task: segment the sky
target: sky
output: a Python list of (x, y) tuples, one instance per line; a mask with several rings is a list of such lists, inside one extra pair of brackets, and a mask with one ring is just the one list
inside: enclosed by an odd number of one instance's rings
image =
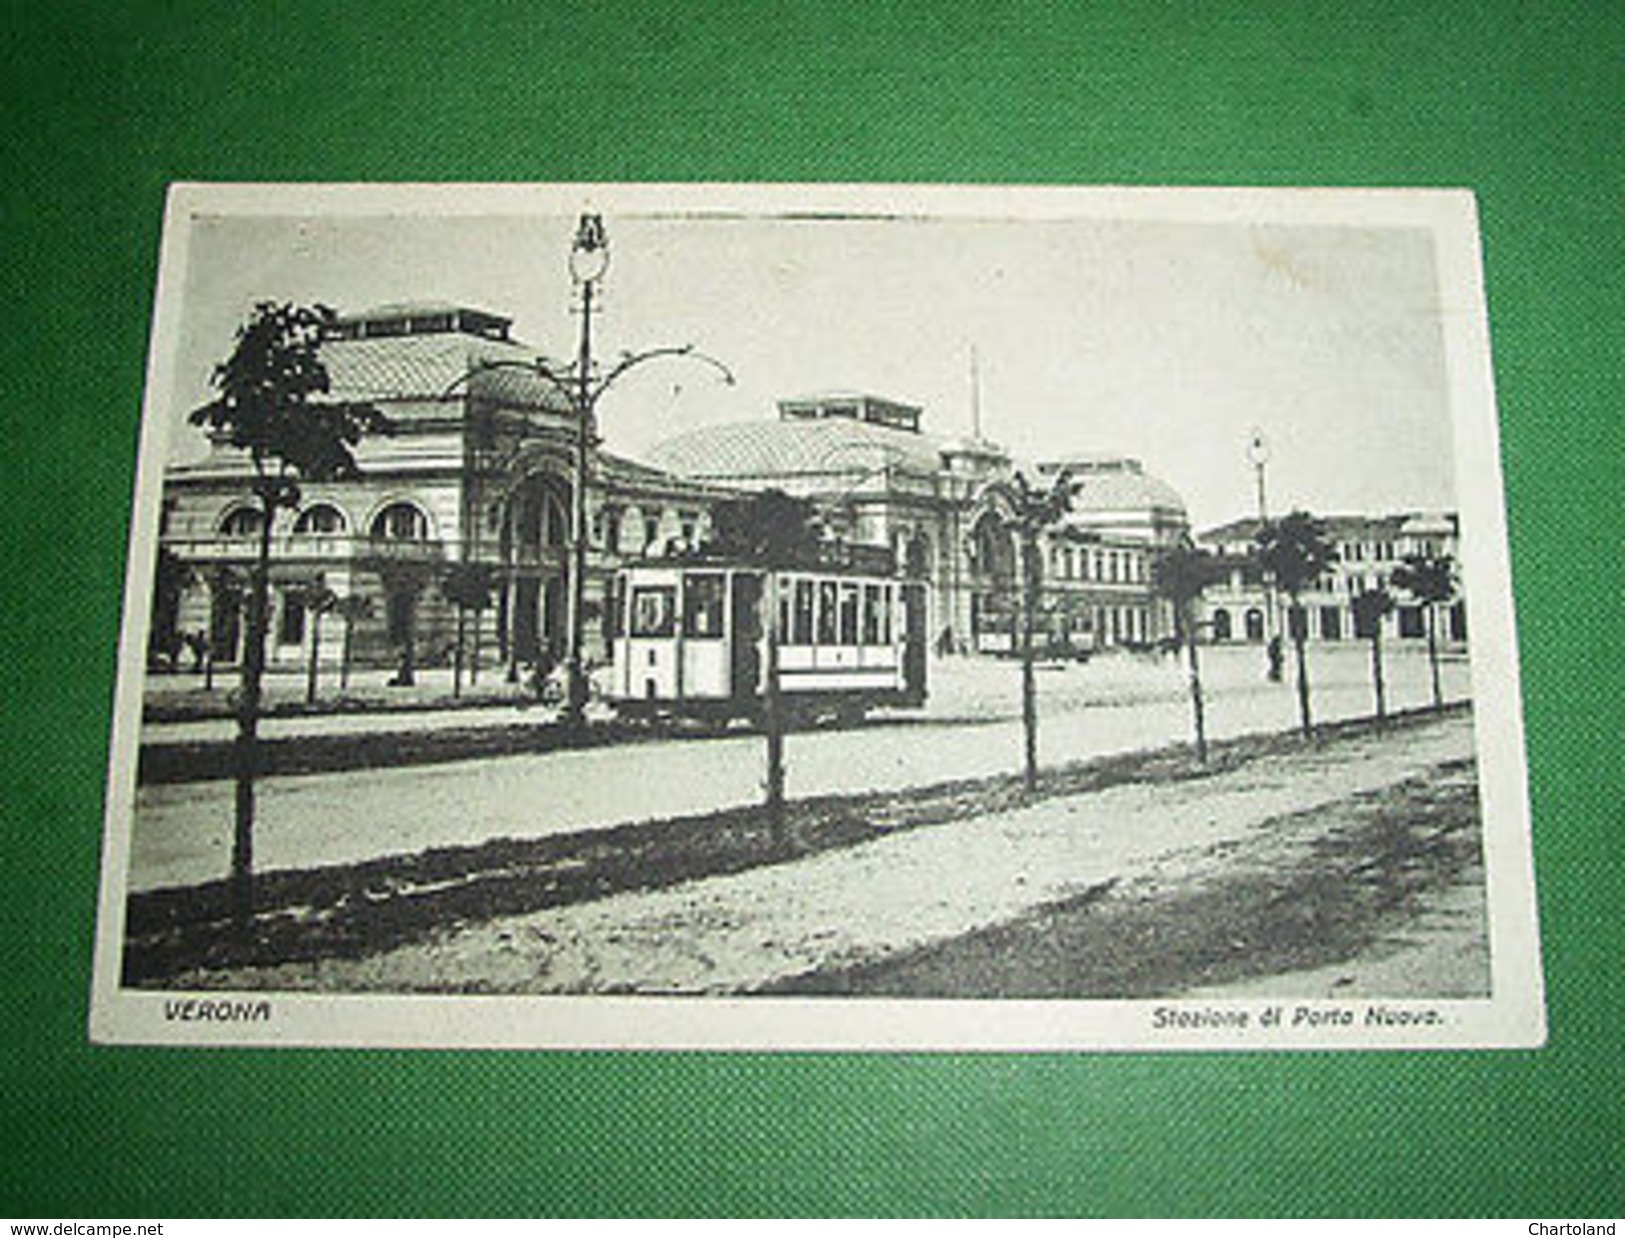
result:
[[(1256, 512), (1255, 476), (1244, 449), (1257, 428), (1271, 445), (1266, 480), (1271, 513), (1302, 507), (1324, 514), (1448, 509), (1455, 506), (1448, 390), (1433, 243), (1427, 230), (1112, 219), (821, 218), (606, 215), (611, 257), (593, 323), (596, 355), (688, 344), (725, 362), (738, 381), (728, 388), (708, 366), (659, 360), (623, 377), (598, 404), (607, 448), (636, 458), (661, 439), (703, 424), (775, 417), (777, 399), (830, 390), (861, 390), (924, 407), (923, 430), (940, 435), (968, 435), (977, 404), (983, 433), (1028, 461), (1084, 452), (1132, 455), (1184, 495), (1194, 525), (1203, 528)], [(513, 317), (516, 337), (558, 358), (574, 355), (578, 329), (567, 260), (575, 219), (561, 215), (198, 217), (184, 279), (175, 386), (169, 405), (171, 460), (200, 454), (200, 432), (180, 424), (186, 410), (207, 400), (210, 370), (230, 349), (234, 330), (258, 300), (322, 301), (346, 313), (393, 301), (449, 300)]]

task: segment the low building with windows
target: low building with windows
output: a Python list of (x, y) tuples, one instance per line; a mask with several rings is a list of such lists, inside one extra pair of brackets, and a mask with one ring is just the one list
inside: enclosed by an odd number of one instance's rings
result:
[(922, 408), (868, 393), (833, 392), (780, 401), (776, 417), (700, 427), (656, 445), (649, 456), (658, 467), (699, 484), (783, 491), (812, 503), (828, 537), (838, 542), (890, 551), (897, 569), (929, 584), (932, 641), (939, 650), (1006, 652), (1015, 649), (1020, 589), (1018, 540), (1002, 517), (994, 495), (1019, 471), (1034, 485), (1050, 485), (1066, 468), (1076, 488), (1070, 513), (1042, 534), (1043, 599), (1038, 624), (1040, 643), (1058, 652), (1150, 644), (1165, 637), (1172, 626), (1167, 610), (1154, 596), (1152, 566), (1157, 553), (1183, 538), (1189, 526), (1183, 503), (1172, 487), (1145, 472), (1139, 461), (1119, 456), (1075, 456), (1019, 466), (1004, 448), (982, 437), (937, 437), (924, 432)]
[(1419, 639), (1427, 636), (1427, 608), (1392, 585), (1392, 572), (1410, 556), (1449, 557), (1457, 565), (1456, 594), (1447, 602), (1436, 604), (1435, 629), (1438, 639), (1458, 644), (1467, 642), (1466, 604), (1459, 569), (1459, 523), (1455, 513), (1406, 513), (1378, 516), (1339, 515), (1322, 518), (1338, 559), (1295, 604), (1262, 579), (1254, 554), (1262, 522), (1255, 518), (1240, 519), (1199, 534), (1198, 544), (1216, 554), (1224, 574), (1202, 597), (1201, 631), (1211, 643), (1264, 642), (1277, 632), (1288, 635), (1300, 629), (1309, 640), (1330, 642), (1366, 638), (1371, 634), (1355, 613), (1354, 599), (1368, 590), (1385, 589), (1392, 595), (1396, 608), (1382, 620), (1384, 638)]
[[(391, 421), (392, 433), (364, 437), (355, 450), (361, 476), (351, 481), (305, 484), (297, 509), (280, 511), (272, 535), (270, 664), (302, 663), (313, 652), (329, 663), (346, 653), (358, 665), (444, 662), (456, 638), (456, 613), (442, 590), (451, 564), (487, 564), (495, 581), (489, 608), (467, 616), (467, 644), (480, 648), (482, 664), (515, 666), (560, 656), (565, 638), (569, 532), (577, 422), (567, 397), (534, 366), (541, 355), (511, 337), (509, 319), (458, 304), (391, 305), (340, 318), (329, 330), (320, 349), (335, 399), (372, 402)], [(254, 469), (246, 456), (217, 434), (200, 460), (172, 465), (166, 473), (160, 544), (184, 574), (178, 602), (165, 608), (171, 646), (203, 637), (217, 664), (240, 657), (247, 569), (256, 558), (261, 515), (250, 489)], [(593, 448), (588, 471), (589, 544), (585, 582), (588, 657), (605, 657), (604, 605), (610, 573), (629, 558), (699, 545), (708, 533), (711, 507), (725, 491)], [(322, 597), (358, 598), (348, 620), (314, 614), (311, 602)]]

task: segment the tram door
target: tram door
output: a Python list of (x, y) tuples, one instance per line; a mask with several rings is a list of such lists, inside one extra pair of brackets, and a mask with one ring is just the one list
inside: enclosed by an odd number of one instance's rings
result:
[(737, 701), (751, 700), (759, 693), (762, 672), (761, 657), (763, 576), (759, 573), (739, 571), (732, 574), (730, 605), (731, 616), (730, 689), (732, 698)]
[(923, 701), (926, 691), (927, 643), (927, 610), (924, 584), (906, 582), (901, 589), (904, 614), (905, 645), (903, 655), (904, 689), (908, 699)]

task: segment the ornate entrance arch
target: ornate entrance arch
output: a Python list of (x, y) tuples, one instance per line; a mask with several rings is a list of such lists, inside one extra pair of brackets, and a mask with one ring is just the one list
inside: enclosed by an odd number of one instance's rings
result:
[(499, 517), (499, 546), (504, 580), (498, 599), (498, 622), (505, 656), (513, 666), (561, 658), (565, 639), (571, 484), (560, 472), (546, 467), (523, 476), (504, 496)]

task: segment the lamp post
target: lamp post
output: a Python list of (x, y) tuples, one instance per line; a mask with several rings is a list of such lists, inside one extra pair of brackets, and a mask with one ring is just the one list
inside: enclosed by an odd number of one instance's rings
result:
[[(1246, 450), (1247, 459), (1254, 469), (1260, 533), (1269, 525), (1265, 478), (1266, 468), (1271, 455), (1268, 441), (1262, 429), (1255, 426), (1250, 432)], [(1279, 635), (1271, 576), (1267, 569), (1261, 568), (1261, 580), (1264, 602), (1268, 678), (1273, 682), (1279, 682), (1282, 676), (1278, 641)]]
[(591, 322), (597, 288), (609, 265), (609, 248), (601, 215), (582, 214), (567, 260), (571, 277), (581, 294), (581, 327), (574, 369), (560, 374), (543, 359), (489, 361), (478, 364), (455, 380), (441, 395), (444, 399), (479, 375), (502, 369), (520, 369), (543, 380), (564, 400), (574, 418), (569, 564), (566, 601), (566, 649), (567, 687), (564, 722), (575, 729), (584, 723), (584, 709), (588, 693), (584, 662), (584, 595), (588, 532), (586, 494), (590, 478), (591, 452), (597, 442), (595, 409), (599, 398), (625, 374), (644, 363), (661, 358), (690, 358), (716, 369), (725, 384), (733, 387), (736, 379), (725, 364), (689, 345), (661, 347), (636, 353), (622, 352), (614, 364), (595, 375), (592, 350)]
[(587, 520), (586, 498), (594, 433), (595, 394), (591, 386), (591, 325), (594, 290), (608, 268), (609, 252), (601, 216), (582, 215), (570, 252), (569, 267), (572, 279), (581, 291), (581, 328), (575, 378), (576, 435), (570, 530), (571, 552), (567, 601), (567, 694), (565, 706), (565, 724), (573, 729), (581, 727), (588, 693), (583, 655)]

